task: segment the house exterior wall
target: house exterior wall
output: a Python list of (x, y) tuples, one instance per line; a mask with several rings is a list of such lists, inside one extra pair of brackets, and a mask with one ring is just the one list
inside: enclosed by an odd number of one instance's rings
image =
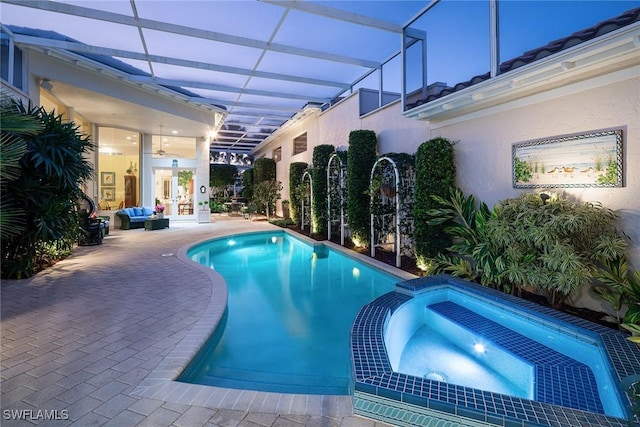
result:
[[(428, 123), (408, 118), (402, 116), (401, 105), (399, 101), (393, 102), (382, 108), (363, 116), (359, 117), (359, 104), (358, 93), (354, 93), (326, 111), (308, 117), (295, 126), (289, 128), (255, 150), (254, 154), (256, 158), (264, 156), (271, 158), (273, 149), (281, 147), (282, 160), (277, 162), (276, 178), (283, 184), (282, 199), (289, 199), (289, 165), (293, 162), (301, 162), (312, 163), (314, 147), (323, 144), (329, 144), (339, 147), (348, 148), (349, 135), (351, 131), (361, 129), (372, 130), (376, 132), (378, 139), (378, 154), (393, 152), (406, 152), (413, 153), (421, 143), (429, 139), (430, 131)], [(307, 131), (308, 143), (307, 151), (292, 157), (293, 138)], [(276, 213), (282, 214), (279, 202)]]
[(456, 156), (458, 183), (465, 193), (474, 195), (491, 206), (502, 199), (516, 197), (524, 190), (512, 188), (512, 144), (527, 141), (612, 128), (623, 128), (623, 148), (624, 188), (557, 188), (558, 193), (587, 202), (600, 202), (604, 206), (620, 213), (620, 225), (632, 240), (631, 260), (636, 270), (640, 268), (640, 167), (640, 76), (604, 85), (575, 93), (563, 95), (561, 90), (554, 99), (545, 98), (543, 102), (533, 102), (514, 108), (504, 108), (495, 113), (433, 129), (433, 135), (445, 137), (458, 142), (455, 152)]

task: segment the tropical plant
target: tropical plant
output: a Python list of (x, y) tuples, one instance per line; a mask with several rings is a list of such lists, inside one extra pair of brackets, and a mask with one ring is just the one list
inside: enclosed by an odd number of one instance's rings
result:
[[(640, 335), (640, 271), (631, 271), (625, 257), (618, 257), (604, 260), (600, 266), (594, 272), (593, 277), (597, 282), (594, 286), (594, 292), (599, 295), (602, 299), (610, 303), (613, 309), (616, 313), (616, 320), (622, 328), (635, 333), (635, 335)], [(634, 336), (629, 338), (635, 342), (640, 343), (640, 336)], [(626, 304), (627, 308), (625, 315), (621, 318), (620, 312)]]
[(506, 199), (494, 206), (494, 215), (488, 219), (485, 227), (487, 240), (504, 259), (503, 279), (512, 286), (518, 287), (529, 286), (545, 296), (553, 307), (561, 307), (568, 296), (590, 282), (598, 263), (624, 256), (629, 243), (616, 228), (617, 214), (596, 204), (575, 202), (555, 196), (544, 200), (536, 193), (523, 193), (517, 198)]
[(368, 192), (370, 173), (376, 159), (376, 150), (377, 140), (375, 132), (371, 130), (354, 130), (349, 133), (349, 148), (347, 154), (347, 219), (351, 234), (352, 241), (357, 244), (365, 246), (369, 244), (370, 227), (369, 198)]
[(17, 101), (3, 94), (0, 100), (0, 129), (1, 133), (0, 152), (0, 239), (5, 240), (20, 234), (24, 228), (26, 215), (19, 205), (10, 202), (6, 195), (8, 182), (20, 178), (22, 171), (20, 164), (20, 160), (27, 151), (27, 144), (24, 140), (25, 137), (37, 135), (43, 128), (42, 123), (35, 117), (21, 113), (17, 105)]
[(443, 231), (449, 235), (453, 243), (448, 249), (449, 253), (440, 253), (430, 263), (435, 272), (444, 272), (473, 281), (477, 281), (486, 286), (499, 288), (503, 283), (504, 260), (500, 253), (491, 243), (487, 236), (486, 223), (494, 215), (485, 203), (477, 203), (473, 194), (466, 197), (460, 188), (451, 188), (447, 199), (436, 195), (431, 196), (440, 207), (426, 211), (429, 221), (429, 225), (444, 225)]
[(289, 175), (289, 196), (291, 200), (290, 211), (292, 221), (296, 224), (300, 224), (301, 220), (300, 215), (302, 203), (302, 195), (300, 191), (300, 187), (302, 180), (302, 176), (304, 172), (308, 167), (308, 164), (303, 162), (294, 162), (290, 164)]
[[(78, 126), (65, 120), (54, 112), (48, 112), (42, 107), (26, 107), (19, 101), (10, 104), (8, 111), (18, 115), (29, 116), (41, 124), (42, 128), (40, 132), (21, 136), (26, 144), (26, 152), (19, 160), (20, 172), (7, 179), (3, 194), (3, 206), (15, 212), (19, 211), (23, 213), (25, 227), (18, 232), (2, 238), (2, 278), (19, 278), (28, 277), (36, 272), (50, 257), (51, 253), (68, 253), (75, 243), (80, 231), (77, 213), (77, 204), (82, 195), (81, 187), (93, 176), (93, 169), (88, 159), (93, 147), (88, 137), (81, 134)], [(4, 142), (8, 140), (3, 136), (3, 152)]]
[(444, 253), (451, 244), (451, 237), (444, 231), (445, 223), (430, 222), (429, 211), (441, 207), (436, 198), (431, 197), (436, 196), (444, 199), (450, 196), (451, 190), (455, 188), (456, 171), (454, 153), (454, 147), (455, 143), (440, 137), (425, 142), (418, 147), (415, 156), (415, 203), (413, 208), (415, 251), (415, 258), (422, 264), (429, 264), (428, 259), (434, 258), (440, 253)]

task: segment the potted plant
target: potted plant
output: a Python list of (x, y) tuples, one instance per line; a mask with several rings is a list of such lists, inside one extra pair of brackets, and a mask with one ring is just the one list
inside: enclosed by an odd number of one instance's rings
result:
[(198, 222), (201, 223), (209, 223), (210, 221), (210, 215), (209, 202), (207, 201), (201, 201), (197, 203), (199, 207), (198, 216)]

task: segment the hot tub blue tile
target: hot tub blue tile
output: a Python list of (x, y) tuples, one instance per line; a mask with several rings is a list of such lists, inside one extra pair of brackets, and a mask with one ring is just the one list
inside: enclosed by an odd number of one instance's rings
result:
[[(359, 382), (367, 384), (372, 396), (380, 395), (383, 389), (394, 387), (401, 393), (402, 404), (419, 406), (426, 399), (428, 408), (454, 414), (459, 407), (485, 414), (486, 421), (498, 425), (537, 426), (626, 427), (626, 420), (572, 408), (502, 395), (394, 373), (388, 361), (383, 338), (384, 326), (388, 315), (399, 307), (398, 302), (411, 300), (413, 291), (418, 293), (429, 289), (449, 286), (459, 288), (520, 312), (526, 317), (533, 317), (538, 321), (566, 331), (575, 331), (577, 336), (589, 336), (602, 341), (615, 372), (614, 377), (620, 379), (640, 371), (640, 352), (637, 347), (626, 340), (623, 334), (608, 329), (527, 301), (445, 275), (415, 279), (400, 283), (396, 292), (400, 297), (392, 295), (380, 298), (363, 308), (354, 323), (352, 331), (352, 351), (357, 391)], [(565, 371), (563, 382), (576, 381), (593, 390), (580, 367), (580, 362), (552, 354), (554, 363), (559, 363)], [(593, 404), (593, 399), (583, 393), (561, 395), (579, 406)], [(531, 357), (543, 365), (549, 353), (533, 346)], [(517, 339), (514, 345), (517, 351), (524, 352), (528, 345), (527, 341)], [(559, 378), (545, 373), (545, 380), (559, 385)], [(570, 379), (570, 373), (577, 373), (577, 379)], [(363, 366), (375, 368), (364, 371)], [(392, 381), (393, 375), (399, 376)]]

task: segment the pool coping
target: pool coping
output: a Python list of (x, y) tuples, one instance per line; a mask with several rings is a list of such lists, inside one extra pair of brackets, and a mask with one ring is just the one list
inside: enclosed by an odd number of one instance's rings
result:
[(397, 285), (396, 290), (382, 296), (362, 308), (352, 328), (352, 361), (355, 378), (355, 413), (389, 422), (396, 422), (400, 425), (418, 425), (408, 420), (427, 417), (446, 420), (453, 416), (462, 417), (469, 420), (469, 425), (503, 425), (507, 426), (576, 425), (594, 427), (627, 427), (627, 420), (535, 401), (507, 396), (429, 380), (393, 371), (387, 355), (384, 340), (384, 327), (393, 311), (416, 295), (435, 287), (453, 286), (515, 308), (550, 323), (561, 324), (563, 329), (590, 336), (601, 341), (613, 369), (613, 378), (619, 382), (625, 377), (640, 373), (640, 353), (636, 345), (627, 340), (624, 334), (606, 327), (491, 289), (447, 275), (437, 275), (410, 280)]
[(163, 359), (149, 375), (142, 380), (131, 393), (136, 396), (212, 408), (316, 416), (331, 416), (340, 417), (353, 415), (353, 395), (315, 395), (276, 393), (248, 390), (233, 389), (203, 385), (183, 383), (176, 380), (200, 350), (221, 320), (226, 309), (228, 295), (226, 282), (220, 274), (191, 260), (187, 255), (188, 249), (209, 241), (250, 234), (261, 234), (273, 232), (283, 233), (314, 246), (324, 246), (337, 251), (349, 257), (378, 268), (397, 276), (399, 281), (415, 278), (416, 276), (328, 241), (318, 241), (291, 231), (274, 226), (273, 230), (264, 230), (245, 232), (231, 232), (210, 237), (182, 246), (175, 256), (189, 268), (194, 268), (207, 276), (211, 283), (211, 295), (209, 303), (202, 315), (179, 343)]

